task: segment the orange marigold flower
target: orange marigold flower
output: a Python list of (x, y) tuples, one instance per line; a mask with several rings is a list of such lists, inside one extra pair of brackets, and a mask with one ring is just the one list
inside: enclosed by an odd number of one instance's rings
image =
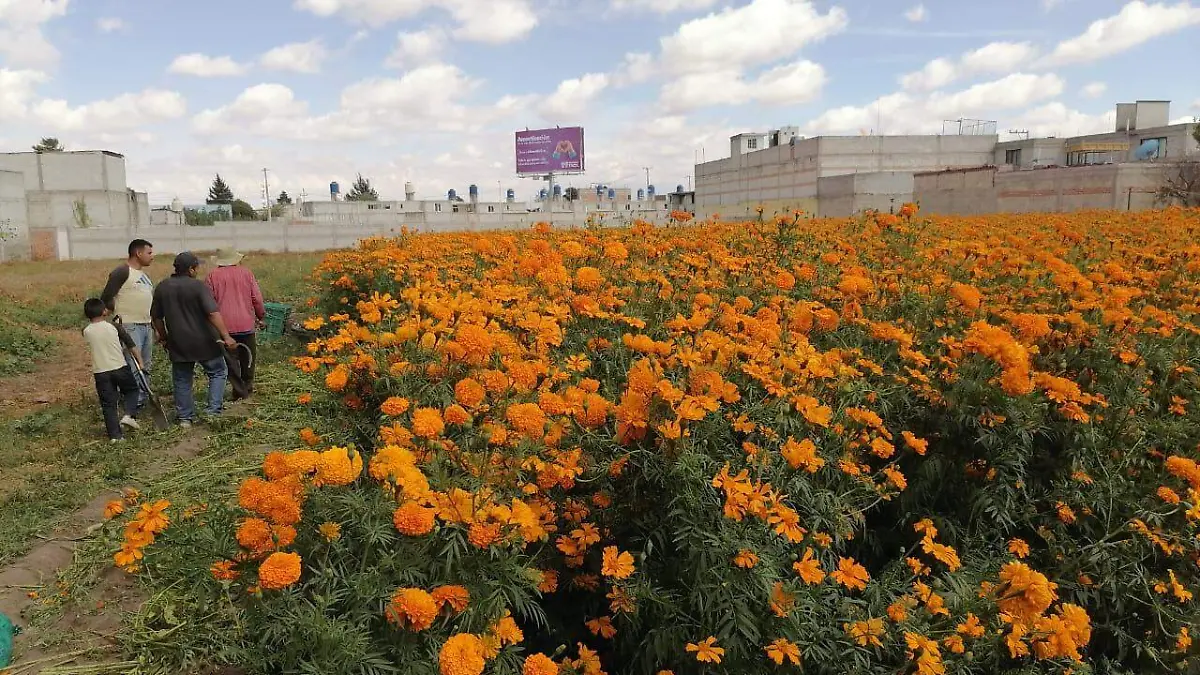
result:
[(231, 581), (237, 579), (239, 574), (234, 568), (235, 562), (228, 560), (219, 560), (211, 565), (210, 570), (211, 575), (218, 581)]
[(271, 554), (259, 567), (259, 584), (263, 589), (272, 590), (282, 589), (295, 584), (301, 577), (301, 559), (299, 555), (294, 553), (287, 553), (277, 552)]
[(469, 409), (479, 406), (484, 400), (486, 396), (486, 391), (483, 385), (471, 378), (466, 378), (459, 381), (454, 388), (456, 402)]
[(383, 414), (390, 416), (397, 416), (401, 415), (409, 409), (410, 403), (408, 399), (396, 396), (392, 396), (387, 399), (381, 404), (380, 409)]
[(734, 564), (740, 568), (749, 569), (755, 567), (759, 561), (759, 557), (754, 553), (744, 549), (739, 551), (733, 560)]
[(436, 509), (422, 506), (418, 502), (408, 501), (397, 508), (393, 515), (393, 522), (397, 530), (402, 534), (409, 536), (423, 536), (432, 531), (435, 524)]
[(340, 538), (342, 529), (340, 524), (332, 522), (326, 522), (321, 524), (318, 528), (319, 533), (328, 541), (335, 541)]
[(104, 509), (103, 517), (107, 520), (111, 519), (121, 514), (125, 511), (125, 506), (123, 500), (118, 499), (107, 502)]
[(546, 415), (538, 405), (530, 403), (522, 403), (509, 406), (504, 417), (514, 430), (525, 435), (539, 437), (543, 434), (546, 421)]
[(431, 594), (439, 606), (439, 609), (448, 606), (456, 613), (460, 613), (466, 610), (469, 604), (470, 598), (470, 594), (467, 588), (459, 585), (443, 585), (434, 589)]
[(767, 655), (772, 661), (778, 665), (783, 665), (785, 661), (797, 666), (800, 665), (800, 650), (794, 643), (782, 638), (778, 638), (768, 645), (765, 649)]
[(446, 408), (444, 415), (445, 422), (449, 424), (458, 425), (464, 425), (468, 423), (472, 420), (472, 416), (461, 405), (455, 404)]
[(805, 583), (811, 585), (820, 583), (825, 579), (825, 574), (820, 565), (820, 561), (815, 558), (812, 548), (807, 548), (801, 560), (793, 564), (793, 568)]
[(412, 430), (415, 435), (422, 438), (432, 439), (440, 436), (445, 431), (444, 423), (440, 411), (435, 408), (417, 408), (412, 415)]
[(697, 643), (688, 643), (685, 650), (689, 653), (694, 653), (696, 660), (702, 663), (710, 663), (719, 664), (726, 651), (722, 648), (716, 646), (717, 642), (716, 638), (711, 636)]
[(529, 656), (525, 659), (522, 670), (522, 675), (558, 675), (559, 670), (557, 665), (553, 660), (541, 653), (537, 653)]
[(620, 580), (626, 579), (634, 573), (635, 569), (633, 556), (628, 552), (619, 552), (616, 546), (610, 546), (603, 549), (602, 574), (605, 576), (614, 578)]
[(400, 628), (418, 632), (428, 629), (433, 623), (438, 615), (440, 607), (432, 595), (422, 589), (414, 588), (401, 588), (394, 592), (385, 613), (388, 622)]
[(836, 582), (852, 590), (864, 590), (870, 577), (866, 569), (851, 558), (840, 558), (838, 564), (838, 569), (829, 575)]
[(484, 646), (480, 638), (472, 634), (460, 633), (449, 638), (443, 645), (439, 653), (439, 669), (440, 675), (481, 675), (485, 667)]
[(1022, 539), (1018, 538), (1012, 538), (1007, 545), (1007, 550), (1018, 558), (1026, 558), (1030, 553), (1030, 545)]

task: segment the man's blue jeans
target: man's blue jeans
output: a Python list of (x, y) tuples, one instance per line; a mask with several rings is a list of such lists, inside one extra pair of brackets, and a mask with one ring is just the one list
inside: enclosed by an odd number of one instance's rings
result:
[[(135, 350), (141, 358), (143, 366), (149, 374), (152, 364), (152, 351), (154, 340), (154, 335), (151, 324), (145, 324), (123, 323), (122, 326), (135, 344)], [(126, 362), (132, 370), (136, 371), (137, 367), (130, 356), (125, 354)], [(139, 390), (139, 403), (144, 405), (148, 398), (146, 393)]]
[[(178, 420), (193, 422), (196, 418), (193, 388), (196, 362), (173, 362), (172, 367), (174, 399)], [(217, 415), (222, 411), (224, 392), (228, 377), (227, 365), (223, 356), (219, 356), (214, 359), (199, 363), (208, 379), (208, 406), (205, 412), (209, 415)]]

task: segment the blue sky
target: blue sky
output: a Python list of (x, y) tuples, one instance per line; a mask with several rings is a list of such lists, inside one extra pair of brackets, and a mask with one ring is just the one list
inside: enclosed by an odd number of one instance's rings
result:
[(996, 120), (999, 128), (1062, 135), (1107, 131), (1117, 100), (1171, 99), (1173, 120), (1200, 115), (1200, 78), (1180, 75), (1193, 72), (1200, 27), (1200, 2), (1177, 0), (1012, 0), (1000, 3), (931, 0), (253, 0), (0, 0), (0, 151), (23, 151), (43, 135), (59, 136), (71, 149), (109, 149), (127, 155), (130, 188), (150, 192), (153, 203), (200, 200), (218, 170), (244, 199), (258, 204), (263, 167), (270, 169), (272, 188), (324, 198), (331, 180), (349, 183), (358, 171), (373, 179), (384, 198), (401, 196), (406, 179), (426, 198), (477, 183), (486, 197), (510, 186), (525, 196), (539, 186), (512, 175), (514, 129), (576, 123), (587, 128), (588, 173), (563, 182), (642, 185), (646, 166), (660, 190), (687, 183), (694, 158), (727, 156), (729, 134), (792, 124), (807, 135), (938, 132), (943, 119), (966, 117)]

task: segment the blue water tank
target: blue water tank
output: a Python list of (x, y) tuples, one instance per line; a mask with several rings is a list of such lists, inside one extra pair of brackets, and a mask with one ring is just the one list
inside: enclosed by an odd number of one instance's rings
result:
[(506, 199), (510, 202), (515, 201), (515, 190), (509, 188), (506, 193)]
[(1138, 160), (1145, 160), (1159, 157), (1160, 149), (1160, 140), (1156, 139), (1143, 140), (1135, 152), (1135, 158)]
[(539, 191), (538, 196), (539, 194), (539, 200), (544, 201), (547, 199), (547, 190), (544, 188)]
[(677, 193), (683, 193), (684, 191), (683, 185), (679, 184), (681, 185), (677, 185), (676, 192)]
[(656, 193), (655, 186), (653, 185), (649, 185), (651, 186), (648, 186), (647, 194), (648, 198), (653, 199), (653, 198)]
[(340, 185), (336, 182), (330, 182), (330, 191), (331, 195), (335, 195), (340, 194)]
[(561, 185), (555, 184), (553, 187), (553, 194), (556, 199), (561, 198), (562, 194), (562, 189)]
[(616, 190), (612, 188), (608, 188), (608, 192), (607, 192), (609, 201), (610, 200), (615, 200), (616, 196)]
[(469, 186), (469, 197), (473, 200), (477, 200), (479, 191), (478, 190), (478, 186), (474, 184)]
[(457, 200), (457, 193), (455, 189), (450, 189), (448, 192), (448, 200), (453, 201)]
[(596, 194), (598, 198), (602, 198), (604, 194), (604, 186), (600, 185), (597, 185), (595, 189), (596, 189)]
[(637, 192), (637, 199), (638, 201), (642, 201), (645, 199), (646, 193), (644, 189), (639, 188)]

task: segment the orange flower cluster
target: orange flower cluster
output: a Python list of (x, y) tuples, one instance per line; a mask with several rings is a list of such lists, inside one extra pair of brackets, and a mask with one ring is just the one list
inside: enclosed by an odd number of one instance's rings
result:
[[(152, 503), (147, 502), (140, 505), (136, 514), (125, 526), (122, 548), (113, 555), (114, 564), (131, 573), (136, 572), (139, 568), (139, 563), (144, 557), (144, 549), (155, 541), (156, 536), (166, 530), (171, 521), (166, 511), (170, 506), (170, 501), (160, 500)], [(124, 511), (124, 506), (114, 500), (106, 506), (106, 514), (110, 513), (114, 516)], [(126, 495), (126, 502), (132, 505), (137, 503), (136, 491)]]

